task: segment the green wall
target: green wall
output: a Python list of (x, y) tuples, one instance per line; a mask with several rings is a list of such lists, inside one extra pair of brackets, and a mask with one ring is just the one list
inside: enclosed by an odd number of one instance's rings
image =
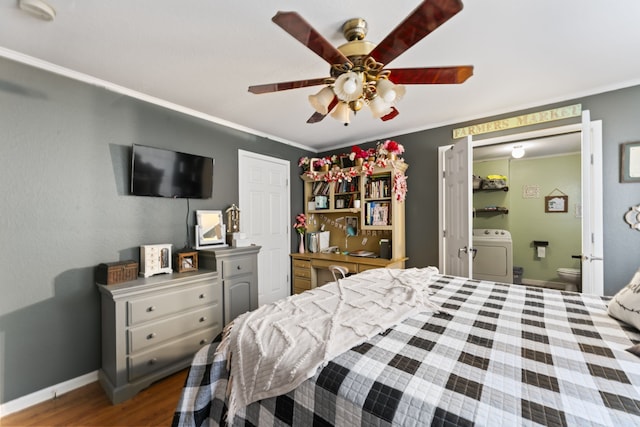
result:
[[(476, 209), (491, 205), (508, 207), (508, 214), (476, 213), (473, 228), (496, 228), (510, 230), (512, 237), (514, 266), (523, 267), (525, 280), (548, 281), (560, 282), (555, 270), (560, 267), (579, 268), (579, 261), (570, 257), (581, 253), (581, 219), (579, 215), (581, 203), (581, 154), (571, 154), (553, 157), (511, 159), (502, 159), (474, 162), (474, 175), (485, 177), (490, 174), (504, 175), (508, 177), (509, 191), (475, 191), (473, 204)], [(567, 213), (545, 213), (545, 196), (563, 194), (568, 196)], [(545, 241), (549, 243), (544, 259), (538, 257), (533, 241)], [(538, 197), (524, 196), (524, 186), (539, 188)]]

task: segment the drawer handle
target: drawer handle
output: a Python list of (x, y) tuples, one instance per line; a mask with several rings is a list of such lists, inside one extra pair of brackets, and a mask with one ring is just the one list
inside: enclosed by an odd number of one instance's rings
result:
[(206, 321), (207, 318), (204, 316), (200, 318), (199, 321), (202, 322)]
[(200, 345), (204, 345), (207, 344), (207, 340), (203, 339), (200, 341)]
[(156, 333), (149, 333), (151, 334), (147, 335), (147, 339), (149, 340), (154, 338), (156, 337)]
[(153, 365), (157, 363), (157, 358), (153, 358), (149, 360), (148, 363), (149, 365)]
[(237, 267), (237, 270), (241, 270), (241, 266), (239, 264)]
[(205, 298), (205, 294), (200, 294), (199, 297), (199, 299), (204, 299)]
[(147, 312), (152, 312), (156, 310), (156, 307), (155, 306), (151, 306), (147, 308)]

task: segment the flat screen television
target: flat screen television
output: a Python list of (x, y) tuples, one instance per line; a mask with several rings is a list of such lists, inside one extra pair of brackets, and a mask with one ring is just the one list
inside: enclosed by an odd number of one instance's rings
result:
[(177, 198), (208, 199), (212, 197), (214, 159), (206, 157), (169, 150), (134, 144), (132, 151), (131, 188), (131, 195)]

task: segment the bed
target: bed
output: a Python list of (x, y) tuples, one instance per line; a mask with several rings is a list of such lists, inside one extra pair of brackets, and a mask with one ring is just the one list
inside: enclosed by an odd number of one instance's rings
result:
[[(201, 349), (194, 357), (173, 421), (174, 426), (226, 425), (229, 420), (233, 426), (360, 426), (474, 426), (548, 425), (553, 426), (640, 426), (640, 358), (627, 350), (640, 342), (640, 335), (636, 329), (607, 315), (607, 305), (611, 298), (577, 293), (482, 281), (442, 275), (427, 269), (390, 270), (382, 269), (364, 272), (324, 286), (357, 289), (367, 282), (397, 282), (408, 275), (413, 291), (419, 287), (425, 299), (410, 309), (398, 323), (347, 346), (344, 352), (323, 362), (310, 376), (292, 389), (234, 409), (231, 418), (227, 411), (236, 401), (229, 391), (237, 387), (239, 372), (230, 378), (234, 357), (227, 336)], [(311, 292), (287, 298), (295, 302), (314, 296)]]

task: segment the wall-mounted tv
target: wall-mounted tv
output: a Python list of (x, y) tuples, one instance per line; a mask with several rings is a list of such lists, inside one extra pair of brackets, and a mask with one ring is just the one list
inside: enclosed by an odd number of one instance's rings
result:
[(214, 159), (206, 157), (169, 150), (134, 144), (132, 151), (131, 188), (131, 195), (177, 198), (207, 199), (212, 197)]

